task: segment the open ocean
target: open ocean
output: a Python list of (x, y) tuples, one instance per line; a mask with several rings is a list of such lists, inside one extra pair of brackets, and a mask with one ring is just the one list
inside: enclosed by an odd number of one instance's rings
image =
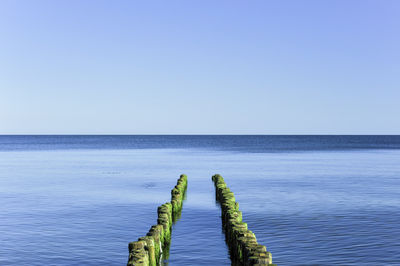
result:
[(156, 221), (158, 206), (170, 200), (170, 191), (181, 173), (188, 174), (188, 188), (181, 219), (173, 227), (168, 265), (231, 265), (222, 230), (219, 207), (216, 202), (211, 176), (216, 173), (221, 174), (235, 195), (248, 226), (255, 234), (260, 244), (266, 245), (277, 265), (400, 265), (400, 136), (6, 136), (0, 138), (0, 265), (126, 265), (128, 257), (128, 243), (144, 235)]

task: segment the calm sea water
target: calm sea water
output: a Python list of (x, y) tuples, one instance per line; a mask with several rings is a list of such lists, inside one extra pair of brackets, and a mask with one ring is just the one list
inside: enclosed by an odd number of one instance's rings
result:
[(156, 207), (170, 199), (170, 192), (181, 172), (189, 176), (189, 185), (181, 219), (173, 228), (171, 249), (168, 264), (173, 265), (229, 265), (230, 261), (221, 227), (220, 210), (215, 201), (211, 175), (220, 173), (234, 192), (245, 220), (260, 242), (271, 251), (275, 263), (282, 265), (316, 264), (323, 265), (346, 265), (357, 264), (400, 265), (400, 136), (0, 136), (0, 265), (125, 265), (128, 257), (128, 243), (145, 234), (156, 221)]

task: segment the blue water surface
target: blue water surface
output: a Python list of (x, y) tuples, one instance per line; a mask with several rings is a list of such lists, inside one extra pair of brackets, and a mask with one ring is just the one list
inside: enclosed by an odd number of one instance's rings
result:
[(221, 226), (219, 206), (215, 203), (211, 174), (220, 173), (235, 194), (244, 218), (261, 243), (272, 253), (274, 262), (281, 265), (317, 264), (322, 265), (355, 265), (359, 264), (400, 265), (400, 259), (400, 144), (400, 136), (0, 136), (0, 265), (125, 265), (128, 257), (128, 243), (145, 234), (156, 221), (157, 206), (170, 200), (170, 192), (181, 172), (189, 176), (189, 185), (181, 219), (174, 225), (170, 255), (167, 264), (172, 265), (229, 265), (230, 261)]

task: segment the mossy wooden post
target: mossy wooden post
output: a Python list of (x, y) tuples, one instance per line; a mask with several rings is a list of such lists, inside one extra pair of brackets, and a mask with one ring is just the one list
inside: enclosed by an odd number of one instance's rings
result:
[(253, 232), (248, 229), (247, 224), (242, 221), (242, 213), (239, 209), (239, 205), (236, 201), (233, 193), (227, 186), (222, 176), (217, 174), (211, 177), (214, 183), (216, 199), (220, 204), (221, 208), (221, 217), (223, 226), (225, 233), (225, 238), (230, 250), (232, 263), (238, 263), (241, 265), (272, 265), (272, 256), (270, 252), (268, 252), (265, 246), (258, 244), (256, 237)]
[(172, 207), (171, 203), (166, 203), (158, 207), (158, 216), (157, 223), (163, 226), (164, 232), (163, 236), (164, 242), (164, 244), (169, 244), (170, 242), (171, 237), (172, 217)]
[(168, 258), (169, 251), (169, 247), (171, 240), (171, 235), (172, 225), (180, 215), (182, 210), (183, 202), (187, 187), (187, 175), (181, 175), (177, 182), (177, 185), (171, 190), (171, 202), (168, 202), (158, 207), (157, 212), (158, 215), (157, 224), (152, 226), (146, 236), (140, 238), (136, 241), (129, 243), (129, 257), (127, 265), (131, 266), (135, 265), (152, 266), (160, 265), (162, 259)]
[(129, 256), (128, 265), (149, 265), (149, 258), (148, 253), (146, 249), (147, 243), (146, 245), (146, 241), (140, 240), (136, 241), (129, 244)]
[(183, 202), (186, 190), (187, 190), (187, 176), (182, 174), (178, 180), (177, 184), (171, 191), (171, 199), (173, 218), (174, 223), (180, 215), (180, 214), (182, 210)]
[(146, 246), (145, 249), (147, 252), (149, 263), (150, 266), (155, 266), (157, 265), (156, 258), (155, 247), (154, 238), (149, 236), (147, 236), (139, 238), (139, 241), (144, 241), (146, 242)]

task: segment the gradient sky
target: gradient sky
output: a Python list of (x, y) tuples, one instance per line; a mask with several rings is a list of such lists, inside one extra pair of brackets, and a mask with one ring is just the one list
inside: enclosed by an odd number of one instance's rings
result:
[(0, 0), (0, 134), (257, 134), (400, 134), (400, 1), (369, 0), (261, 1), (104, 1), (96, 0), (36, 1)]

